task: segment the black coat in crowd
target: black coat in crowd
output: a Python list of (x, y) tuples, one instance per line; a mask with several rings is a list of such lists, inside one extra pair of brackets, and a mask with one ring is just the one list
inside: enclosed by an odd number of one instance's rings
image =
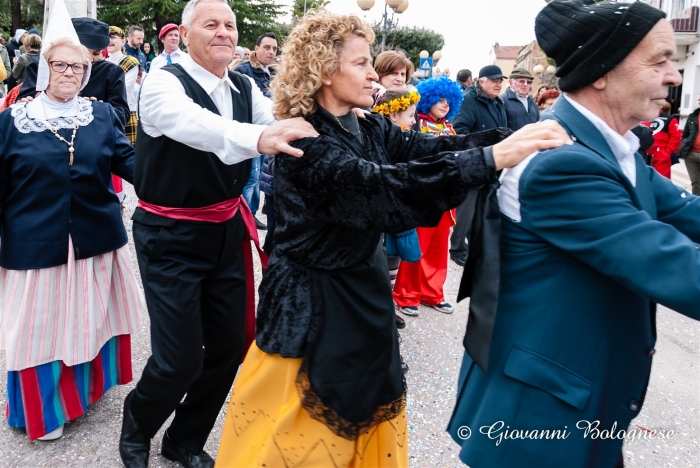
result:
[(507, 117), (505, 107), (499, 96), (492, 100), (488, 97), (479, 84), (475, 81), (467, 90), (459, 112), (453, 119), (452, 124), (455, 130), (459, 134), (466, 135), (472, 133), (507, 126)]
[(507, 125), (511, 130), (516, 131), (528, 124), (537, 122), (539, 119), (539, 109), (533, 97), (529, 94), (527, 96), (528, 109), (526, 110), (523, 104), (512, 89), (508, 87), (505, 92), (498, 97), (503, 101), (506, 111), (507, 121)]
[(698, 116), (700, 113), (700, 108), (693, 111), (689, 116), (684, 127), (682, 135), (682, 140), (678, 155), (681, 159), (685, 157), (690, 153), (698, 133)]
[[(91, 74), (88, 83), (79, 95), (83, 97), (93, 97), (100, 101), (111, 104), (117, 116), (124, 126), (131, 116), (129, 109), (124, 78), (124, 73), (118, 65), (105, 60), (101, 60), (92, 64)], [(38, 69), (38, 59), (34, 59), (27, 67), (25, 78), (17, 100), (27, 97), (34, 97), (36, 93), (36, 81)]]

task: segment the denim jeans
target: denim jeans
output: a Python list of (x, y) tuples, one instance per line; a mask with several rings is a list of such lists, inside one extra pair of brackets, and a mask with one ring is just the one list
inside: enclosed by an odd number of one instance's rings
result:
[(242, 194), (246, 201), (252, 213), (255, 215), (259, 209), (260, 199), (260, 192), (259, 185), (260, 173), (264, 156), (254, 157), (251, 161), (252, 164), (250, 177), (243, 190)]

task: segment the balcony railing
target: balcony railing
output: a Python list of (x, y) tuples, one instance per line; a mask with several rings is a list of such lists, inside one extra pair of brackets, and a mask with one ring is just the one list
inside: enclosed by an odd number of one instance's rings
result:
[(675, 32), (698, 32), (698, 19), (700, 15), (700, 0), (674, 0), (670, 2), (670, 8), (667, 12), (667, 16), (670, 20)]

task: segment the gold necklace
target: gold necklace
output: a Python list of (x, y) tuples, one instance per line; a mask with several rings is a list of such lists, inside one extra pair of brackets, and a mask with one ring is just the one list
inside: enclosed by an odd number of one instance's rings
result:
[(352, 133), (344, 127), (340, 121), (337, 116), (334, 115), (335, 118), (338, 123), (342, 129), (348, 133)]
[(46, 122), (50, 131), (52, 132), (54, 136), (60, 140), (68, 145), (69, 157), (69, 166), (72, 166), (74, 161), (74, 142), (79, 124), (77, 119), (79, 100), (76, 106), (76, 119), (75, 124), (70, 142), (69, 142), (61, 136), (58, 133), (56, 129), (54, 129), (49, 120), (48, 114), (45, 108), (43, 100), (43, 96), (40, 96), (40, 101), (46, 117)]

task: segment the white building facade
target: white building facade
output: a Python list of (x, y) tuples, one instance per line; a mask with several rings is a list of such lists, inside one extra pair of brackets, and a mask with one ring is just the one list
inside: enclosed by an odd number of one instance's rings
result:
[(672, 105), (672, 112), (681, 116), (681, 126), (685, 124), (685, 119), (697, 106), (697, 99), (700, 92), (700, 32), (698, 28), (700, 13), (700, 0), (641, 0), (666, 12), (667, 18), (671, 23), (674, 29), (677, 48), (676, 52), (672, 59), (676, 67), (683, 76), (683, 81), (680, 87), (672, 88), (669, 93), (669, 100)]

